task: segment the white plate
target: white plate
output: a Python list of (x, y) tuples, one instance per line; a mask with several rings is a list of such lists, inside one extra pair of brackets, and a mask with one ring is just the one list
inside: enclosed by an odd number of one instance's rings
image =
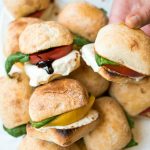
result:
[[(139, 143), (139, 145), (135, 147), (128, 149), (129, 150), (150, 150), (150, 119), (140, 117), (135, 119), (135, 127), (134, 132), (136, 139)], [(5, 59), (3, 55), (2, 51), (4, 47), (4, 42), (5, 34), (7, 27), (8, 23), (12, 20), (12, 18), (8, 16), (8, 14), (2, 4), (2, 0), (0, 0), (0, 26), (1, 24), (0, 29), (0, 76), (4, 76), (5, 75), (4, 66), (4, 61)], [(22, 138), (13, 138), (3, 131), (2, 127), (2, 123), (0, 121), (1, 126), (0, 127), (0, 150), (16, 150), (18, 146), (18, 145)], [(85, 0), (99, 7), (101, 7), (105, 9), (108, 13), (109, 14), (112, 2), (112, 0)], [(82, 1), (80, 0), (56, 0), (56, 3), (61, 7), (65, 5), (66, 3), (76, 1)]]

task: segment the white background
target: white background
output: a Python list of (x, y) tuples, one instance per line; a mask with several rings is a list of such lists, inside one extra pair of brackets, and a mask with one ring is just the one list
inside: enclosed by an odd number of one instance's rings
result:
[[(139, 143), (139, 145), (138, 146), (131, 149), (129, 150), (150, 150), (150, 120), (146, 118), (138, 118), (136, 119), (135, 120), (135, 127), (134, 132), (136, 139)], [(9, 20), (8, 18), (9, 18), (4, 11), (2, 4), (2, 0), (0, 0), (0, 76), (4, 75), (4, 58), (2, 54), (3, 46), (4, 35), (5, 31), (7, 28), (7, 24)], [(16, 150), (21, 139), (22, 138), (14, 138), (5, 133), (2, 128), (2, 124), (0, 121), (0, 150)], [(109, 13), (111, 6), (112, 0), (86, 0), (100, 7), (102, 7), (108, 11)], [(67, 0), (57, 0), (58, 3), (65, 3)], [(68, 0), (69, 2), (74, 1), (72, 0)]]

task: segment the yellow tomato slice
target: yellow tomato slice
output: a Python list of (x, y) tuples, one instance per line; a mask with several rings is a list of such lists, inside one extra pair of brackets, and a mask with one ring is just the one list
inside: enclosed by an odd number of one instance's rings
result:
[(24, 69), (24, 65), (22, 63), (18, 62), (14, 64), (21, 69)]
[(55, 119), (46, 125), (47, 126), (63, 126), (71, 124), (78, 121), (84, 117), (86, 116), (86, 115), (89, 111), (94, 103), (95, 99), (94, 95), (93, 97), (92, 95), (89, 100), (89, 103), (85, 106), (82, 107), (69, 112), (63, 114), (59, 116)]

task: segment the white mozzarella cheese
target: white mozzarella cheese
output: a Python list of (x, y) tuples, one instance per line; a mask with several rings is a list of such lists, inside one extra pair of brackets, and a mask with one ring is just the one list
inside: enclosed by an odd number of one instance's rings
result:
[(54, 61), (52, 64), (52, 69), (53, 67), (54, 71), (52, 74), (48, 74), (43, 68), (39, 68), (38, 66), (30, 64), (31, 63), (26, 63), (25, 66), (25, 71), (28, 76), (29, 76), (30, 80), (30, 85), (34, 87), (35, 87), (41, 84), (47, 83), (49, 80), (53, 75), (57, 75), (66, 76), (74, 70), (79, 67), (80, 63), (79, 64), (80, 60), (80, 54), (79, 52), (74, 50), (74, 51), (71, 52), (67, 55)]
[(95, 57), (94, 44), (92, 43), (93, 44), (88, 44), (83, 46), (81, 50), (82, 56), (82, 57), (88, 66), (92, 67), (92, 69), (96, 72), (98, 72), (99, 68), (99, 67), (96, 62)]

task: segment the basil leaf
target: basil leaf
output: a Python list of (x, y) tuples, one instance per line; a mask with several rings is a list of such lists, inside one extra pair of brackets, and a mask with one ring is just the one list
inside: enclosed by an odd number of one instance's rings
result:
[(16, 137), (22, 136), (22, 135), (26, 134), (26, 125), (25, 124), (11, 129), (7, 128), (4, 126), (3, 125), (3, 129), (10, 135)]
[(7, 75), (9, 73), (14, 63), (15, 64), (16, 62), (20, 62), (23, 63), (29, 61), (29, 55), (28, 54), (24, 54), (20, 52), (17, 52), (17, 53), (10, 55), (7, 59), (5, 63), (5, 68)]
[(55, 117), (51, 117), (47, 119), (43, 120), (39, 122), (35, 122), (31, 120), (30, 121), (30, 122), (32, 126), (33, 127), (37, 128), (41, 128), (43, 126), (47, 124), (55, 119), (56, 119), (57, 116), (53, 116)]
[(73, 43), (76, 45), (81, 47), (87, 44), (91, 43), (91, 42), (82, 37), (76, 35), (75, 34)]
[(132, 117), (130, 116), (125, 112), (128, 123), (131, 129), (134, 128), (134, 121)]
[(102, 66), (107, 64), (116, 65), (118, 64), (114, 62), (102, 57), (97, 54), (95, 54), (95, 58), (98, 65), (98, 66)]
[(139, 145), (138, 144), (134, 139), (135, 138), (132, 138), (125, 148), (129, 148), (135, 146)]
[(103, 11), (104, 14), (107, 15), (107, 11), (103, 8), (98, 8), (102, 11)]

